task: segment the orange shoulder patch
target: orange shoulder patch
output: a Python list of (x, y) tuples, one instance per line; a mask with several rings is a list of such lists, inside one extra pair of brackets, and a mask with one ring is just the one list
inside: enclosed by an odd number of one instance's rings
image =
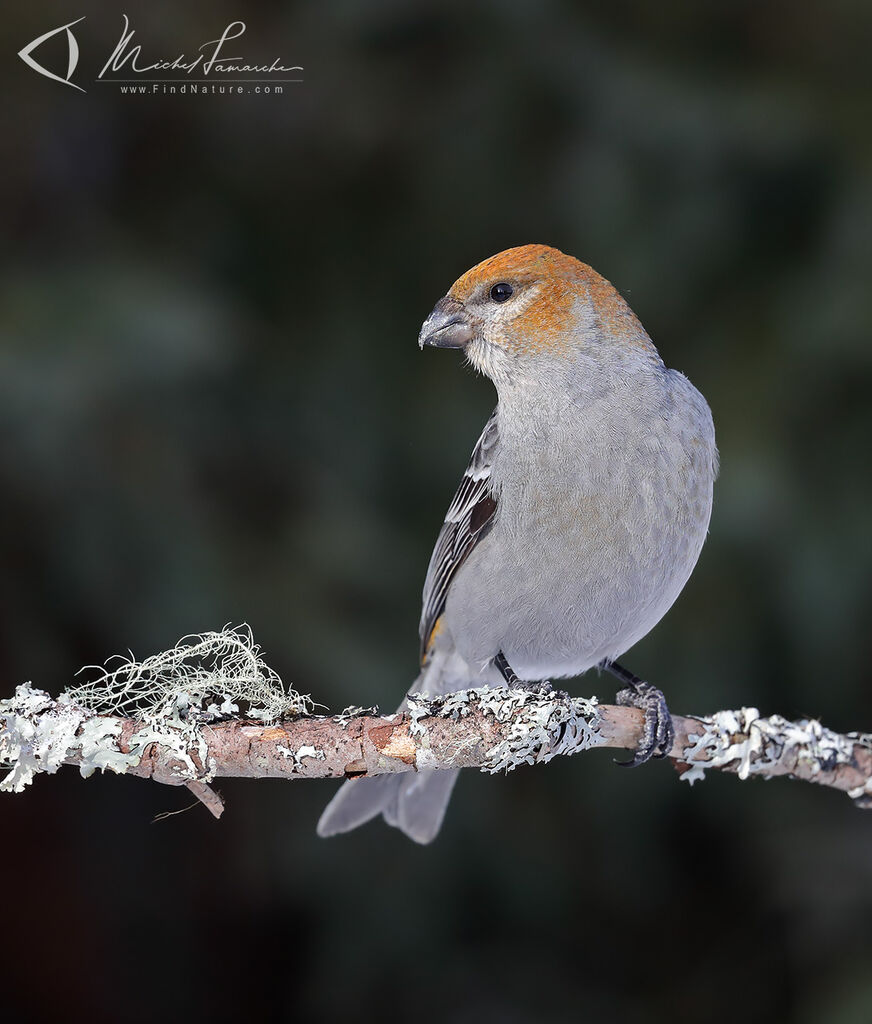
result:
[(435, 641), (444, 629), (443, 621), (444, 615), (440, 615), (432, 628), (424, 646), (424, 653), (422, 657), (422, 665), (429, 655)]

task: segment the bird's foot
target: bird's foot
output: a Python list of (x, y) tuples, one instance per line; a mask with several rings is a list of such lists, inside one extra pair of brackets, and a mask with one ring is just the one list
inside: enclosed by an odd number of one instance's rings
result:
[(617, 703), (622, 706), (629, 706), (638, 708), (644, 712), (644, 726), (642, 740), (631, 760), (616, 763), (624, 766), (636, 767), (653, 758), (663, 758), (669, 755), (673, 745), (675, 734), (671, 716), (663, 693), (652, 685), (642, 680), (615, 663), (606, 666), (609, 671), (628, 685), (616, 694)]
[(555, 690), (551, 682), (547, 680), (531, 682), (521, 680), (511, 667), (501, 650), (494, 659), (494, 664), (509, 687), (522, 688), (538, 695), (552, 697), (556, 699), (568, 699), (569, 695), (565, 691)]
[(524, 683), (525, 687), (533, 693), (544, 696), (554, 695), (556, 692), (552, 684), (549, 680), (541, 680), (543, 681), (530, 682)]
[(548, 679), (543, 681), (525, 683), (521, 684), (532, 693), (558, 701), (570, 700), (571, 698), (567, 691), (560, 689), (556, 689)]

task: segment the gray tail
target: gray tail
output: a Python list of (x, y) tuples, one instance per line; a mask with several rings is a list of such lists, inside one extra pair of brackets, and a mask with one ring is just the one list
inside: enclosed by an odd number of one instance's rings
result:
[[(326, 837), (352, 830), (381, 814), (389, 825), (398, 828), (415, 841), (422, 844), (430, 843), (439, 832), (457, 776), (458, 770), (440, 770), (386, 775), (348, 780), (342, 786), (323, 812), (317, 826), (318, 836)], [(426, 692), (432, 695), (466, 687), (474, 684), (468, 667), (453, 650), (436, 651), (412, 688), (412, 692)]]
[(318, 836), (325, 837), (350, 831), (381, 813), (388, 824), (398, 828), (417, 843), (426, 844), (433, 840), (441, 827), (458, 771), (456, 769), (380, 776), (346, 781), (324, 811), (317, 825)]

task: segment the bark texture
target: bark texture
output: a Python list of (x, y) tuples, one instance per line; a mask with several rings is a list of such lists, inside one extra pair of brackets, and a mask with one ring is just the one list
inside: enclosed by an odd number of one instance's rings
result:
[[(28, 687), (19, 687), (16, 696), (0, 703), (0, 754), (9, 772), (1, 788), (19, 791), (39, 772), (53, 772), (63, 764), (77, 765), (84, 777), (99, 768), (187, 787), (218, 817), (224, 804), (208, 783), (217, 778), (352, 778), (406, 771), (472, 768), (497, 773), (598, 747), (634, 749), (642, 737), (642, 711), (552, 692), (481, 688), (438, 697), (410, 696), (405, 712), (387, 716), (355, 708), (336, 716), (301, 716), (270, 725), (241, 719), (212, 722), (148, 721), (97, 715), (87, 709)], [(736, 772), (741, 778), (786, 776), (842, 790), (865, 808), (872, 800), (872, 740), (867, 734), (836, 734), (815, 720), (792, 722), (779, 716), (761, 717), (754, 708), (697, 717), (674, 716), (675, 740), (670, 756), (683, 778), (694, 783), (708, 768)]]

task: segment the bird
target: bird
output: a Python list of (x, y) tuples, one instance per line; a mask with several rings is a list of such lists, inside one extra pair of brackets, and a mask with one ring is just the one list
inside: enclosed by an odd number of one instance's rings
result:
[[(420, 631), (421, 672), (409, 692), (440, 694), (483, 685), (542, 686), (598, 668), (610, 671), (624, 684), (616, 699), (644, 710), (644, 736), (629, 765), (668, 755), (675, 735), (663, 693), (616, 661), (659, 622), (687, 583), (708, 534), (718, 459), (712, 415), (706, 400), (682, 373), (666, 367), (649, 335), (616, 288), (585, 263), (548, 245), (530, 244), (501, 251), (461, 275), (422, 324), (419, 346), (462, 350), (469, 364), (492, 381), (498, 405), (485, 424), (442, 525), (425, 578)], [(440, 830), (458, 771), (440, 770), (346, 780), (322, 814), (316, 831), (323, 837), (351, 830), (378, 815), (420, 844), (430, 843)]]

